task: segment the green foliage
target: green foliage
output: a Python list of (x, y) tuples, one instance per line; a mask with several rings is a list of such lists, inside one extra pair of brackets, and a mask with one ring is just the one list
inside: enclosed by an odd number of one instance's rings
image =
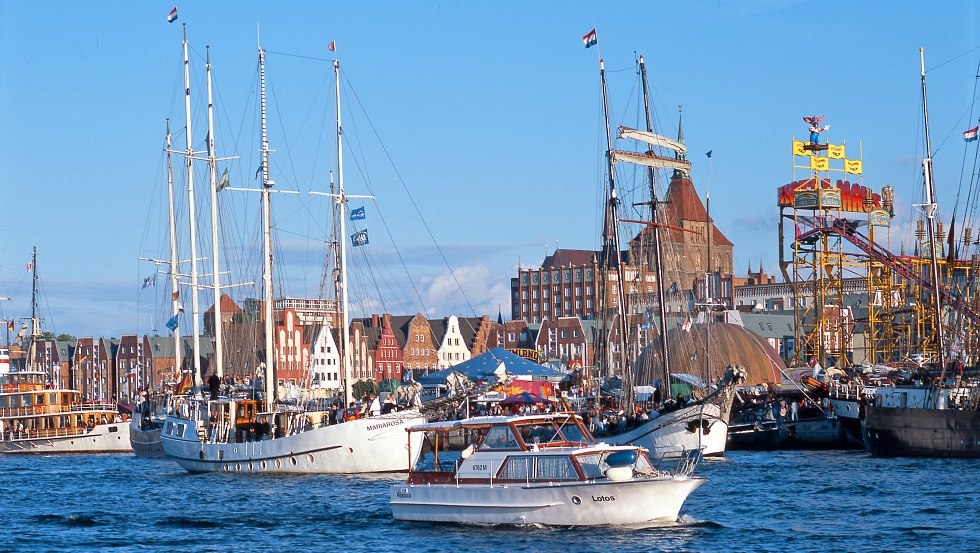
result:
[(359, 380), (352, 385), (353, 394), (355, 398), (360, 398), (369, 393), (377, 393), (377, 387), (374, 380)]

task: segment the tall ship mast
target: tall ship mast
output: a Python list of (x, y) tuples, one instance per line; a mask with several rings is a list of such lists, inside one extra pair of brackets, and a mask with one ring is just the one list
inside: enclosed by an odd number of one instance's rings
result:
[[(955, 299), (948, 298), (939, 265), (936, 215), (938, 208), (935, 189), (926, 89), (926, 74), (923, 49), (919, 49), (925, 151), (922, 164), (924, 203), (919, 205), (926, 217), (929, 257), (929, 276), (928, 297), (922, 299), (932, 305), (933, 328), (937, 348), (936, 363), (924, 363), (915, 382), (877, 388), (873, 401), (866, 405), (862, 423), (862, 435), (867, 449), (875, 456), (954, 457), (980, 458), (980, 386), (974, 370), (972, 375), (960, 374), (947, 378), (947, 340), (944, 327), (945, 304), (956, 304)], [(954, 267), (947, 267), (951, 280)], [(955, 265), (954, 252), (950, 252), (950, 258)], [(953, 305), (955, 309), (964, 310), (962, 305)]]
[[(656, 195), (656, 169), (672, 169), (686, 175), (691, 166), (684, 156), (686, 148), (680, 140), (675, 141), (654, 133), (649, 104), (645, 65), (640, 59), (640, 73), (643, 78), (646, 122), (646, 131), (619, 126), (618, 137), (645, 143), (645, 152), (617, 150), (614, 144), (604, 61), (599, 60), (603, 110), (606, 138), (606, 159), (608, 187), (605, 197), (602, 240), (599, 265), (603, 274), (600, 281), (600, 302), (614, 301), (616, 306), (602, 305), (597, 313), (600, 325), (596, 354), (597, 363), (604, 363), (607, 377), (615, 367), (613, 354), (618, 349), (622, 382), (618, 408), (625, 413), (634, 413), (638, 353), (637, 330), (630, 320), (631, 308), (629, 290), (631, 283), (626, 278), (619, 234), (620, 223), (638, 223), (652, 230), (660, 309), (660, 344), (663, 361), (656, 372), (660, 377), (664, 401), (670, 399), (670, 376), (672, 367), (667, 359), (668, 348), (662, 250), (663, 236), (660, 231), (667, 226), (662, 220)], [(604, 438), (615, 444), (639, 444), (661, 457), (684, 457), (688, 455), (722, 455), (725, 449), (728, 419), (736, 385), (745, 377), (741, 367), (731, 366), (721, 381), (697, 398), (692, 397), (683, 404), (665, 401), (662, 412), (653, 412), (648, 420), (629, 430), (617, 427), (604, 430)], [(615, 166), (620, 163), (644, 166), (651, 192), (651, 220), (637, 221), (620, 218)], [(675, 155), (661, 155), (655, 149), (671, 149)], [(615, 284), (615, 294), (607, 288)]]

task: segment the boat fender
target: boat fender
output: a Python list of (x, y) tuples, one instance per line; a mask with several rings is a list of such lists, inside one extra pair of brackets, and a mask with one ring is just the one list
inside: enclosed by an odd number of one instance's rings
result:
[(633, 476), (633, 469), (629, 466), (618, 466), (614, 467), (610, 467), (606, 470), (605, 475), (609, 480), (619, 482), (630, 480)]
[(611, 467), (630, 467), (637, 461), (637, 454), (635, 450), (627, 450), (623, 451), (618, 451), (607, 456), (604, 462)]

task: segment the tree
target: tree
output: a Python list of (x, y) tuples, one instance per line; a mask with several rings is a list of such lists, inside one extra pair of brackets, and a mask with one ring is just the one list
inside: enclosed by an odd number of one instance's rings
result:
[(369, 393), (377, 393), (377, 387), (374, 380), (359, 380), (352, 385), (352, 392), (355, 398), (360, 398)]

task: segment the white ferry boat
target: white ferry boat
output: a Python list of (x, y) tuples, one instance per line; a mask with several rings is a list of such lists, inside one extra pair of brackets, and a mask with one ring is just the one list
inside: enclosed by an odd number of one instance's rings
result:
[[(415, 444), (415, 435), (424, 433), (432, 446), (434, 466), (429, 470), (412, 469), (405, 482), (391, 485), (390, 502), (394, 518), (400, 520), (495, 524), (576, 526), (581, 525), (637, 525), (675, 521), (686, 498), (706, 480), (691, 475), (702, 453), (698, 450), (690, 451), (672, 472), (661, 470), (652, 463), (643, 448), (635, 446), (615, 446), (596, 442), (578, 416), (563, 413), (550, 415), (476, 418), (419, 425), (409, 429), (410, 440)], [(462, 429), (475, 435), (474, 443), (465, 449), (457, 463), (440, 461), (438, 455), (444, 435)]]
[(0, 395), (0, 453), (86, 453), (131, 452), (130, 438), (126, 425), (114, 404), (82, 402), (80, 392), (75, 390), (45, 387), (45, 373), (38, 371), (18, 371), (0, 376), (2, 384)]

